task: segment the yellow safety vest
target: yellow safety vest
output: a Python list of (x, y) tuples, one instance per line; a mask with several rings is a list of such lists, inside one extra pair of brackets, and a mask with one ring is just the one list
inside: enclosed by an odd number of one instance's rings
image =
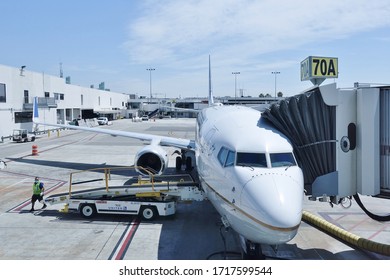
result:
[(34, 183), (33, 186), (33, 194), (35, 195), (39, 195), (41, 192), (40, 186), (40, 182), (36, 182), (38, 183)]

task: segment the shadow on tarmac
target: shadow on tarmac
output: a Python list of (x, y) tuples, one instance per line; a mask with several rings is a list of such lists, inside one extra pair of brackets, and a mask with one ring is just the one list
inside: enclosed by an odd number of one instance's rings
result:
[[(108, 165), (105, 163), (97, 164), (93, 164), (74, 162), (55, 161), (43, 160), (23, 158), (6, 158), (9, 160), (14, 161), (19, 163), (23, 163), (43, 166), (47, 166), (51, 167), (69, 169), (82, 171), (86, 170), (104, 168), (122, 168), (125, 166), (115, 165)], [(134, 175), (138, 175), (139, 174), (135, 171), (131, 170), (116, 170), (117, 173), (118, 171), (118, 175), (126, 175), (125, 171), (127, 172), (131, 171)], [(105, 172), (102, 170), (97, 170), (94, 172), (103, 173)], [(132, 166), (134, 165), (130, 166), (128, 167), (134, 167)]]

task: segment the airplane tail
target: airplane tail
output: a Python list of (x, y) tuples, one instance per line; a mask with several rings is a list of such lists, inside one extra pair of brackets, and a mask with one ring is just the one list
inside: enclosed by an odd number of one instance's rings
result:
[(211, 63), (210, 54), (209, 57), (209, 87), (208, 102), (209, 106), (212, 106), (214, 103), (213, 95), (212, 91), (211, 74)]
[(39, 123), (38, 105), (38, 97), (34, 97), (33, 104), (33, 113), (32, 120), (34, 124)]

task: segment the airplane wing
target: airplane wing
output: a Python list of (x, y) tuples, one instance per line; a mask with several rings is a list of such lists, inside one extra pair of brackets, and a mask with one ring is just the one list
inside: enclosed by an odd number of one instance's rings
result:
[(43, 123), (39, 121), (37, 101), (37, 98), (34, 98), (33, 109), (33, 123), (39, 125), (52, 126), (61, 128), (79, 130), (97, 133), (107, 134), (113, 136), (118, 136), (131, 138), (149, 142), (150, 144), (154, 144), (164, 146), (169, 146), (187, 150), (195, 150), (195, 141), (193, 140), (178, 138), (161, 136), (157, 135), (148, 134), (132, 132), (116, 130), (97, 128), (99, 127), (87, 127), (71, 125), (53, 124), (47, 123)]

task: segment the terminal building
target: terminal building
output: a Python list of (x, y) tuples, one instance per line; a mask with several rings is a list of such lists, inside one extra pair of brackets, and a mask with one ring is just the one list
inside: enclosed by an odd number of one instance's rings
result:
[(9, 137), (12, 133), (13, 129), (26, 129), (32, 132), (32, 114), (33, 98), (38, 96), (38, 106), (42, 117), (42, 121), (50, 123), (60, 123), (64, 124), (75, 119), (90, 119), (101, 115), (108, 116), (112, 119), (119, 118), (126, 110), (129, 97), (127, 94), (113, 92), (99, 89), (83, 87), (70, 84), (69, 78), (65, 79), (58, 77), (36, 72), (26, 71), (25, 67), (17, 68), (0, 65), (0, 117), (1, 121), (0, 132), (0, 137)]

